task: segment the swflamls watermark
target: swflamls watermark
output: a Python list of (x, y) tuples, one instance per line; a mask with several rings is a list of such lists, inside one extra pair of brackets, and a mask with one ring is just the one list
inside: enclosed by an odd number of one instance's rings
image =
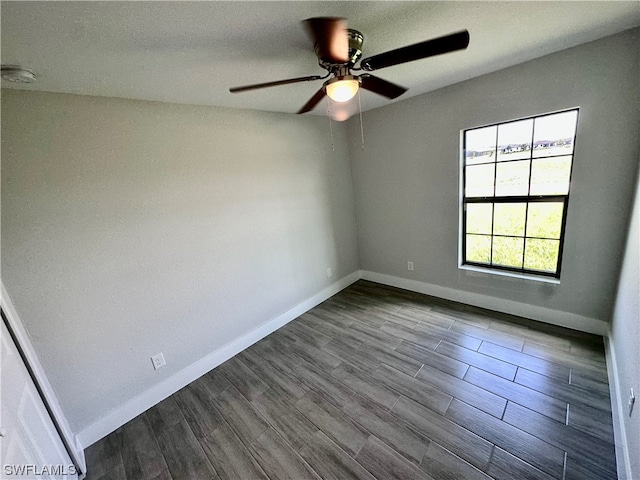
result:
[(68, 476), (77, 475), (77, 471), (74, 465), (54, 464), (37, 465), (35, 464), (5, 464), (3, 467), (3, 472), (5, 476), (13, 476), (17, 477), (26, 475), (33, 476), (47, 476), (51, 475)]

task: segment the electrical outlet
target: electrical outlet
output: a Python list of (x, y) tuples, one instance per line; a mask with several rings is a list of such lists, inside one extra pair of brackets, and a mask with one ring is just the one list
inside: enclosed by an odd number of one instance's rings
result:
[(414, 263), (412, 261), (408, 261), (407, 264), (407, 269), (410, 271), (414, 271)]
[(332, 277), (332, 270), (331, 268), (327, 268), (326, 273), (328, 278)]
[(159, 353), (151, 357), (151, 359), (154, 369), (156, 370), (160, 368), (165, 366), (166, 364), (164, 357), (162, 353)]
[(630, 415), (631, 417), (635, 402), (635, 397), (634, 392), (632, 387), (630, 390), (630, 394), (628, 403), (629, 413), (629, 417)]

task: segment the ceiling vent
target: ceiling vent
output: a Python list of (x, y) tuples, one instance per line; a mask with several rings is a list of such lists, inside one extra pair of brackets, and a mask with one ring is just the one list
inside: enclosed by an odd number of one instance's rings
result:
[(28, 70), (16, 65), (2, 65), (1, 70), (1, 79), (14, 83), (33, 83), (36, 79), (35, 74)]

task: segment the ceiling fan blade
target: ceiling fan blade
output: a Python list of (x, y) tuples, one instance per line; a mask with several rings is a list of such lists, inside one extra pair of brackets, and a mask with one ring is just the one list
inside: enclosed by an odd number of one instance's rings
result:
[(363, 70), (371, 71), (425, 58), (458, 50), (466, 49), (469, 43), (469, 32), (466, 30), (460, 32), (429, 40), (369, 57), (361, 61), (360, 66)]
[(361, 80), (361, 87), (378, 94), (391, 99), (395, 99), (408, 90), (401, 86), (380, 78), (368, 74), (364, 74), (359, 77)]
[(325, 96), (325, 90), (323, 86), (296, 114), (301, 114), (306, 113), (312, 110)]
[(345, 19), (332, 17), (319, 17), (308, 19), (304, 22), (314, 42), (314, 48), (319, 59), (332, 63), (347, 63), (349, 59), (348, 51), (349, 47), (348, 42), (347, 23)]
[(243, 86), (230, 88), (229, 90), (231, 93), (235, 93), (258, 89), (269, 87), (289, 84), (301, 82), (319, 80), (325, 78), (325, 77), (317, 75), (312, 76), (300, 77), (295, 78), (277, 81), (263, 83)]

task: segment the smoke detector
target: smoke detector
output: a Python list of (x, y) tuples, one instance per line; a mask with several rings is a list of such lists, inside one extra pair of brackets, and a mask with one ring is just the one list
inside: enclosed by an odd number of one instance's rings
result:
[(35, 82), (36, 78), (34, 73), (28, 70), (16, 65), (2, 65), (1, 70), (1, 78), (10, 82), (15, 83), (30, 83)]

